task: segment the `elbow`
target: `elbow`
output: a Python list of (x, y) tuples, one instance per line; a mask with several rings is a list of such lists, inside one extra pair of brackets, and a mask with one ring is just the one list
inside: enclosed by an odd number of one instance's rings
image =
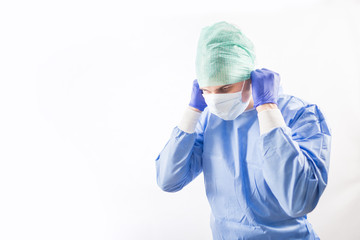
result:
[(313, 211), (317, 205), (322, 194), (325, 188), (326, 184), (322, 181), (315, 175), (314, 175), (302, 184), (296, 184), (293, 191), (289, 191), (289, 194), (286, 199), (283, 203), (283, 208), (287, 215), (293, 218), (301, 217)]
[(166, 192), (176, 192), (180, 191), (183, 187), (183, 184), (179, 184), (177, 185), (171, 184), (169, 181), (161, 180), (158, 176), (157, 180), (157, 184), (160, 189)]
[(290, 217), (293, 218), (297, 218), (305, 215), (311, 212), (314, 208), (310, 209), (306, 209), (300, 208), (299, 209), (293, 208), (284, 208), (285, 213)]
[(181, 190), (180, 188), (176, 188), (169, 186), (159, 186), (161, 189), (162, 190), (165, 192), (171, 192), (169, 193), (177, 192)]
[(317, 204), (318, 200), (312, 199), (310, 202), (305, 200), (303, 201), (293, 201), (289, 204), (286, 205), (283, 209), (287, 215), (293, 218), (295, 218), (303, 216), (309, 213), (314, 210)]
[(167, 184), (159, 183), (158, 181), (158, 185), (161, 190), (165, 192), (177, 192), (181, 190), (182, 188), (183, 187), (179, 187)]
[(166, 166), (161, 165), (160, 166), (159, 161), (156, 161), (156, 179), (158, 187), (162, 190), (166, 192), (177, 192), (179, 191), (186, 185), (187, 181), (187, 177), (180, 177), (178, 173), (175, 172), (179, 170), (170, 169), (167, 169)]

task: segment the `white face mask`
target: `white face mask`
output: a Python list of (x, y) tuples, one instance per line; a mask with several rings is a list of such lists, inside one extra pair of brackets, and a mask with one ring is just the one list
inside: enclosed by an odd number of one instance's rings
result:
[(233, 120), (237, 118), (240, 114), (244, 112), (248, 105), (250, 101), (250, 97), (246, 102), (242, 102), (242, 91), (238, 91), (240, 92), (221, 94), (203, 94), (205, 101), (208, 106), (210, 112), (221, 118), (225, 120)]

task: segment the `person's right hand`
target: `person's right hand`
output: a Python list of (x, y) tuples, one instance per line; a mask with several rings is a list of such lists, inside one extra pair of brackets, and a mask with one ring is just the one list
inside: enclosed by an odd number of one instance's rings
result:
[(199, 85), (197, 80), (196, 78), (193, 82), (193, 84), (191, 98), (189, 105), (190, 106), (199, 110), (199, 111), (203, 111), (207, 106), (207, 105), (203, 96), (202, 95), (202, 90), (199, 89)]

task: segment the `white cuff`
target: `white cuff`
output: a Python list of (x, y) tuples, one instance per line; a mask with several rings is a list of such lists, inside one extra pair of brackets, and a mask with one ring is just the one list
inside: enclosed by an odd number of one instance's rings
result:
[(185, 132), (190, 133), (196, 132), (195, 131), (196, 125), (200, 116), (202, 112), (198, 112), (188, 107), (187, 107), (179, 124), (178, 123), (178, 128)]
[(279, 127), (285, 127), (286, 125), (280, 110), (278, 109), (269, 109), (267, 110), (261, 111), (258, 115), (260, 131), (260, 135), (261, 135), (268, 132), (273, 129)]

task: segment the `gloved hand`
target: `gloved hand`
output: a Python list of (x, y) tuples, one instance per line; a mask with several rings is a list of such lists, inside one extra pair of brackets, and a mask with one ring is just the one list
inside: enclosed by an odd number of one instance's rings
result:
[(252, 92), (254, 103), (254, 108), (267, 103), (273, 103), (277, 104), (278, 95), (279, 89), (280, 77), (278, 73), (272, 71), (265, 68), (260, 69), (257, 69), (251, 72)]
[(202, 90), (199, 89), (199, 85), (197, 80), (196, 78), (193, 82), (193, 86), (192, 90), (191, 99), (189, 105), (190, 106), (195, 108), (201, 111), (203, 111), (207, 106), (206, 102), (205, 101), (203, 96), (202, 95)]

